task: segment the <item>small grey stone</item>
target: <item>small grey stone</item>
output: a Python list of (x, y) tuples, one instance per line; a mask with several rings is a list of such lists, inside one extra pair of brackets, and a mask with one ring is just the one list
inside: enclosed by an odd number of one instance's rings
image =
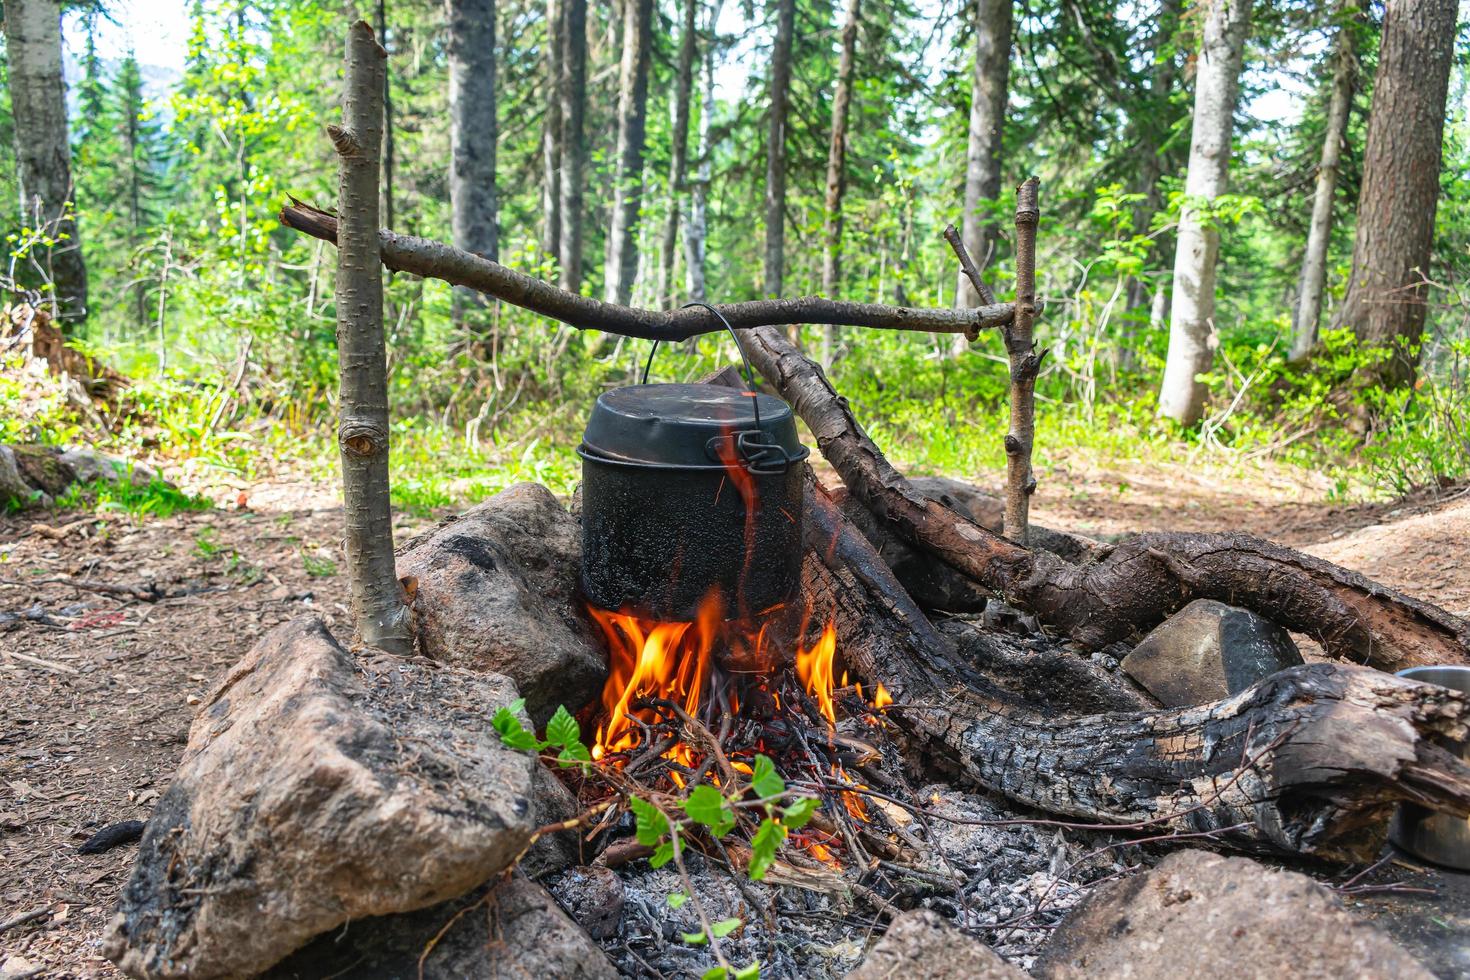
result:
[(548, 889), (558, 902), (593, 939), (606, 939), (616, 934), (620, 925), (625, 899), (622, 881), (612, 869), (596, 866), (581, 866), (568, 869)]
[(968, 980), (1025, 980), (1026, 975), (986, 946), (949, 925), (935, 912), (928, 910), (913, 910), (899, 915), (857, 968), (847, 975), (847, 980), (888, 980), (897, 976), (907, 980), (948, 980), (962, 977)]
[(1304, 662), (1288, 632), (1252, 612), (1210, 599), (1194, 600), (1147, 635), (1122, 661), (1122, 668), (1166, 707), (1179, 707), (1209, 702), (1233, 695), (1274, 673)]

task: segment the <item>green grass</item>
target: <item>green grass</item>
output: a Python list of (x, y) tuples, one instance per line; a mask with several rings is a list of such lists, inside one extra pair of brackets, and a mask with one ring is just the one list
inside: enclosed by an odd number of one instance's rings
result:
[(212, 503), (206, 498), (183, 491), (157, 478), (143, 484), (135, 484), (127, 473), (115, 481), (103, 480), (88, 484), (74, 483), (54, 501), (53, 506), (57, 510), (74, 509), (90, 509), (100, 513), (121, 512), (138, 519), (147, 518), (166, 518), (180, 511), (202, 511), (212, 507)]

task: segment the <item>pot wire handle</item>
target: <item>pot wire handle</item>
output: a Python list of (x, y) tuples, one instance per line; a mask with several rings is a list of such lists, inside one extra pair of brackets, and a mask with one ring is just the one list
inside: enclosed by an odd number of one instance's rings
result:
[[(756, 395), (756, 387), (752, 368), (737, 333), (725, 317), (716, 307), (702, 301), (693, 301), (682, 305), (683, 309), (695, 307), (703, 308), (718, 319), (732, 338), (743, 363), (747, 384), (751, 395)], [(640, 384), (647, 384), (652, 362), (661, 342), (655, 338), (643, 369)], [(758, 397), (752, 397), (752, 404), (755, 427), (760, 430), (759, 401)]]

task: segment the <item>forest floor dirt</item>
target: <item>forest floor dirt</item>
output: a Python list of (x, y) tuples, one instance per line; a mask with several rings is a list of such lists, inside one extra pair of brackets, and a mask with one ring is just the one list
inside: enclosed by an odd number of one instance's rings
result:
[[(301, 614), (316, 613), (347, 634), (346, 581), (340, 570), (341, 513), (334, 488), (285, 479), (251, 487), (243, 509), (233, 493), (221, 494), (222, 507), (141, 522), (116, 514), (36, 512), (0, 517), (0, 972), (62, 978), (119, 975), (100, 955), (102, 931), (132, 866), (135, 844), (88, 857), (76, 848), (104, 824), (145, 818), (178, 762), (196, 704), (221, 674), (268, 628)], [(1038, 523), (1094, 535), (1158, 529), (1246, 530), (1308, 551), (1470, 616), (1470, 492), (1453, 490), (1382, 505), (1341, 506), (1322, 502), (1269, 478), (1227, 477), (1192, 468), (1152, 468), (1145, 472), (1119, 468), (1055, 469), (1045, 474), (1033, 514)], [(1393, 930), (1416, 947), (1414, 930), (1449, 914), (1421, 900), (1415, 927)], [(161, 590), (167, 597), (148, 602), (76, 583)], [(1406, 899), (1354, 901), (1380, 915)], [(1463, 937), (1468, 927), (1461, 916), (1443, 925), (1447, 935)], [(48, 914), (8, 929), (2, 923), (37, 909)], [(400, 538), (432, 522), (408, 519), (399, 524)]]

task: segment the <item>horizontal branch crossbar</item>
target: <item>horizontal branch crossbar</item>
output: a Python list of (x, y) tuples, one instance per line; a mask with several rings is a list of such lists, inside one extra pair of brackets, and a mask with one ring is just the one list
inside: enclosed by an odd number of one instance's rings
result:
[[(565, 290), (449, 244), (384, 229), (380, 231), (382, 261), (386, 268), (467, 287), (581, 329), (594, 329), (641, 339), (676, 341), (725, 329), (717, 317), (702, 308), (656, 311), (609, 304)], [(827, 324), (934, 333), (962, 333), (974, 340), (980, 330), (998, 328), (1012, 320), (1013, 306), (1003, 302), (973, 309), (913, 308), (805, 297), (716, 304), (716, 308), (737, 329), (764, 325)], [(282, 222), (293, 229), (336, 244), (337, 216), (293, 199), (279, 214)]]

